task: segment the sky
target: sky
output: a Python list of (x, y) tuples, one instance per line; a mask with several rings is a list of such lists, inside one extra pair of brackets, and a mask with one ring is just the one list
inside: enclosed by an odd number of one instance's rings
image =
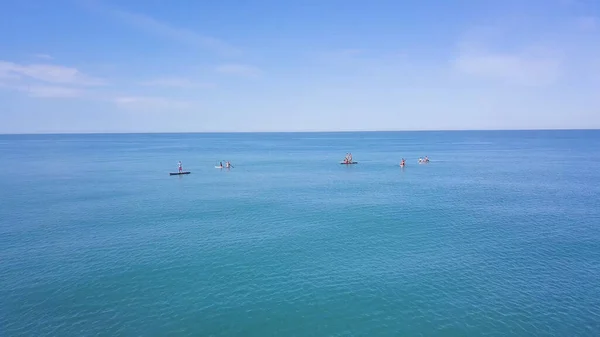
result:
[(438, 0), (406, 1), (388, 0), (215, 1), (135, 0), (11, 0), (0, 5), (0, 133), (171, 132), (340, 131), (383, 130), (548, 129), (600, 128), (600, 0)]

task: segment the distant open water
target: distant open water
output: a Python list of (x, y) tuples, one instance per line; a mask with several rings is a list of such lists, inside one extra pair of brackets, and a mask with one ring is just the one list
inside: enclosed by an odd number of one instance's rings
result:
[[(487, 132), (412, 132), (384, 133), (76, 135), (38, 135), (0, 136), (0, 336), (600, 336), (600, 131), (491, 131)], [(170, 176), (180, 159), (190, 176)], [(349, 151), (360, 164), (349, 166), (338, 164)], [(227, 171), (213, 168), (221, 160), (230, 160), (235, 167)], [(419, 155), (432, 158), (428, 165), (417, 164)], [(401, 157), (408, 159), (406, 169), (398, 166)]]

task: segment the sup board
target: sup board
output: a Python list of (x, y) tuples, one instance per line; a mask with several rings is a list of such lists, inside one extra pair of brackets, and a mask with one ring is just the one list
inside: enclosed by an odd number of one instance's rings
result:
[(223, 165), (223, 167), (219, 166), (216, 166), (214, 167), (218, 169), (225, 168)]
[(188, 171), (187, 171), (186, 172), (170, 173), (168, 174), (173, 175), (183, 175), (192, 173)]
[(359, 162), (341, 162), (340, 164), (347, 165), (352, 164), (356, 164)]

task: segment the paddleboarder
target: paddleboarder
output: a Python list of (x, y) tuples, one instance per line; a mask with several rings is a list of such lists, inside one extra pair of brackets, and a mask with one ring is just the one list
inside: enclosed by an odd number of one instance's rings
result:
[(178, 172), (181, 173), (183, 172), (182, 166), (182, 162), (180, 160), (178, 163)]

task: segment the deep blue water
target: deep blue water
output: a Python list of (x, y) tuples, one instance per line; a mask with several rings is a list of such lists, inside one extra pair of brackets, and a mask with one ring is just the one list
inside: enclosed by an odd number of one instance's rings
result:
[[(514, 336), (600, 336), (600, 131), (476, 131), (452, 132), (241, 134), (34, 135), (0, 136), (0, 336)], [(338, 164), (349, 150), (360, 164), (349, 166)], [(180, 159), (190, 176), (170, 176)], [(230, 160), (235, 167), (227, 171), (213, 168), (219, 160)], [(428, 155), (430, 164), (417, 165), (417, 157)], [(403, 170), (398, 165), (401, 157), (408, 159)]]

